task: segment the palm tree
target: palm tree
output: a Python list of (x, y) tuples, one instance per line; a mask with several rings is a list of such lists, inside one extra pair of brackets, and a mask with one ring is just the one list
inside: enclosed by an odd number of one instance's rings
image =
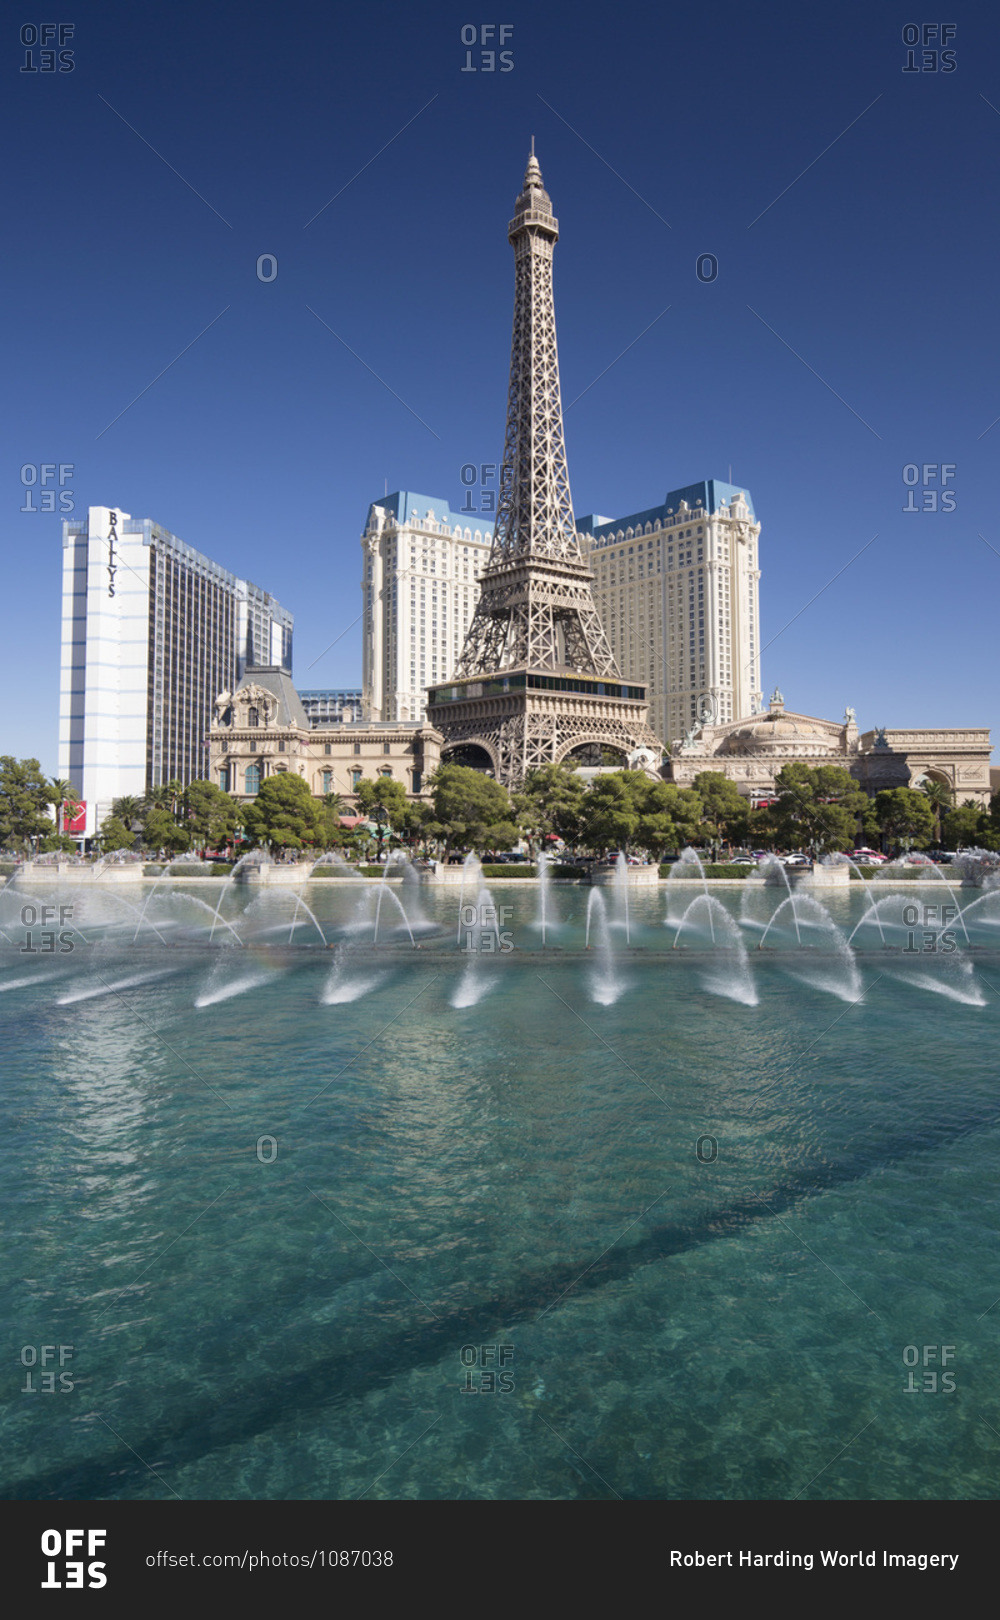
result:
[(112, 815), (118, 819), (131, 831), (136, 831), (136, 824), (141, 823), (144, 812), (143, 801), (133, 796), (123, 796), (112, 800)]
[(921, 783), (921, 790), (930, 802), (934, 812), (935, 822), (935, 845), (939, 848), (941, 837), (941, 813), (953, 807), (953, 792), (945, 783), (935, 779), (927, 778)]
[(177, 820), (178, 805), (184, 793), (183, 787), (179, 780), (173, 779), (165, 783), (161, 784), (154, 788), (148, 796), (148, 802), (154, 808), (164, 809), (169, 811), (172, 816)]
[(71, 782), (65, 779), (52, 778), (50, 782), (51, 801), (56, 806), (56, 821), (57, 833), (61, 834), (63, 830), (62, 823), (62, 809), (64, 804), (68, 802), (73, 804), (80, 803), (80, 796), (78, 791)]

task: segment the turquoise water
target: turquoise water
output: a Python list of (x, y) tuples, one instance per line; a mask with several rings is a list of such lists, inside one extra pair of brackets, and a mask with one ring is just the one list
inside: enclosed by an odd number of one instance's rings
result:
[[(2, 1307), (9, 1331), (0, 1495), (59, 1498), (930, 1498), (995, 1496), (1000, 1427), (997, 1381), (1000, 896), (969, 914), (969, 937), (908, 950), (898, 907), (942, 901), (921, 886), (882, 911), (888, 949), (870, 921), (843, 947), (869, 900), (857, 890), (780, 917), (756, 950), (780, 891), (720, 895), (721, 912), (694, 912), (674, 951), (677, 919), (690, 900), (631, 896), (627, 947), (620, 897), (605, 891), (583, 950), (588, 890), (553, 887), (543, 950), (536, 889), (491, 884), (508, 950), (483, 950), (493, 922), (475, 917), (475, 955), (457, 950), (455, 894), (399, 889), (420, 949), (411, 949), (395, 903), (384, 902), (377, 949), (370, 949), (374, 897), (334, 879), (308, 887), (315, 924), (289, 899), (228, 887), (221, 912), (235, 926), (207, 936), (220, 885), (189, 886), (202, 905), (157, 891), (143, 925), (113, 897), (74, 896), (75, 950), (35, 956), (21, 950), (7, 890), (0, 975), (3, 1044)], [(37, 1361), (43, 1346), (68, 1346), (69, 1389)]]

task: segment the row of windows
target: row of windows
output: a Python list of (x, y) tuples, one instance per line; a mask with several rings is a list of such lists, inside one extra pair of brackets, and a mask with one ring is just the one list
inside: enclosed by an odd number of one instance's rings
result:
[[(261, 781), (261, 766), (252, 764), (242, 769), (243, 784), (242, 791), (245, 795), (254, 796), (259, 792)], [(227, 765), (222, 767), (219, 773), (219, 786), (223, 792), (240, 791), (238, 787), (239, 774), (238, 769)], [(325, 795), (334, 791), (334, 777), (332, 771), (326, 770), (321, 773), (321, 791)], [(412, 769), (410, 773), (412, 782), (412, 792), (417, 793), (421, 792), (422, 774), (421, 769)], [(351, 790), (356, 792), (363, 777), (362, 768), (352, 768), (350, 772)], [(378, 774), (382, 777), (392, 778), (393, 772), (388, 768), (382, 768)]]

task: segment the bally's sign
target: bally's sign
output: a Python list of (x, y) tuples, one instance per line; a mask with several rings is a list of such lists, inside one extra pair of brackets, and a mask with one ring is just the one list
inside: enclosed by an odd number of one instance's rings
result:
[(113, 598), (115, 594), (115, 586), (114, 582), (117, 569), (117, 557), (116, 544), (118, 539), (117, 528), (117, 514), (114, 510), (109, 515), (108, 556), (108, 595)]

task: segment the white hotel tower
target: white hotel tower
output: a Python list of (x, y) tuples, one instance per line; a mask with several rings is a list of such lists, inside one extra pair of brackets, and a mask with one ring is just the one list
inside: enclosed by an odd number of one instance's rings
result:
[(425, 718), (426, 688), (452, 676), (478, 601), (478, 578), (490, 554), (493, 531), (476, 517), (450, 510), (445, 500), (399, 490), (371, 505), (361, 542), (363, 559), (362, 703), (366, 718), (372, 721), (416, 721)]
[(123, 510), (90, 506), (86, 519), (63, 522), (63, 568), (59, 775), (72, 783), (87, 804), (87, 836), (93, 836), (117, 796), (141, 796), (172, 779), (185, 783), (208, 776), (207, 737), (218, 693), (236, 688), (249, 662), (291, 670), (293, 617), (259, 587), (238, 578), (151, 520), (134, 520)]
[(711, 478), (669, 493), (662, 505), (613, 520), (592, 514), (576, 521), (587, 560), (594, 571), (593, 598), (622, 675), (647, 685), (650, 727), (669, 748), (700, 722), (719, 723), (761, 710), (758, 541), (760, 532), (747, 491)]

